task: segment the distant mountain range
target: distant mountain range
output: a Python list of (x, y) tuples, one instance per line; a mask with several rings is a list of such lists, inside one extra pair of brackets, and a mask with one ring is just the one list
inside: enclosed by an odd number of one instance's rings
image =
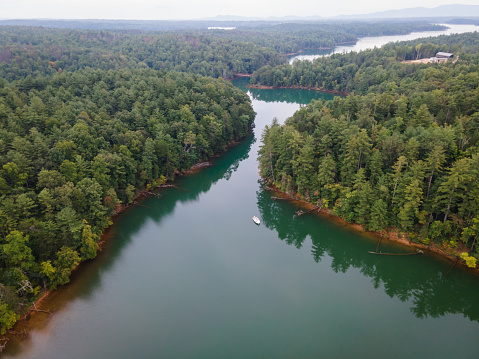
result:
[(220, 15), (213, 17), (206, 17), (197, 20), (206, 21), (235, 21), (239, 22), (244, 21), (280, 21), (278, 22), (285, 21), (318, 21), (326, 19), (326, 18), (319, 16), (310, 16), (304, 17), (300, 16), (296, 16), (290, 15), (292, 16), (272, 17), (248, 17), (232, 15)]
[(433, 8), (420, 7), (397, 10), (392, 10), (359, 15), (341, 15), (336, 18), (361, 19), (369, 19), (414, 18), (426, 18), (431, 17), (435, 18), (440, 17), (479, 17), (479, 5), (469, 5), (456, 4), (452, 5), (444, 5)]
[(7, 25), (42, 26), (48, 27), (63, 28), (108, 29), (129, 30), (137, 29), (155, 31), (184, 30), (197, 28), (216, 27), (260, 26), (288, 22), (303, 22), (307, 23), (316, 22), (372, 21), (378, 21), (402, 19), (419, 19), (434, 22), (443, 22), (458, 24), (474, 24), (479, 25), (479, 5), (466, 5), (457, 4), (453, 5), (444, 5), (433, 8), (420, 7), (378, 12), (368, 14), (348, 15), (342, 15), (334, 17), (306, 16), (258, 17), (248, 17), (232, 15), (222, 15), (192, 20), (144, 20), (84, 19), (0, 19), (0, 26)]
[(307, 17), (295, 16), (273, 17), (262, 18), (258, 17), (247, 17), (231, 15), (221, 15), (213, 17), (203, 18), (198, 20), (213, 21), (311, 21), (353, 19), (365, 20), (368, 19), (387, 19), (410, 18), (456, 18), (458, 17), (479, 18), (479, 5), (470, 5), (454, 4), (452, 5), (444, 5), (433, 8), (420, 7), (376, 12), (367, 14), (347, 15), (342, 15), (334, 17), (309, 16)]

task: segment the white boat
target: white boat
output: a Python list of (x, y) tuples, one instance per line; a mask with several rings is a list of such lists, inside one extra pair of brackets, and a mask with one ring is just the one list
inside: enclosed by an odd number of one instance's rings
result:
[(257, 216), (253, 216), (252, 218), (255, 223), (255, 224), (259, 225), (260, 223), (260, 221), (258, 217)]

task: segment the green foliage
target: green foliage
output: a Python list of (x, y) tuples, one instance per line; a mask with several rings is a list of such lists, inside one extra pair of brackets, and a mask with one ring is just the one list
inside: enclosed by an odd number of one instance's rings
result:
[[(279, 56), (271, 50), (252, 44), (241, 44), (219, 39), (206, 39), (200, 36), (180, 34), (118, 34), (24, 28), (1, 28), (0, 33), (0, 73), (2, 78), (0, 92), (0, 281), (9, 293), (16, 293), (0, 311), (2, 329), (10, 326), (24, 307), (17, 303), (32, 299), (40, 285), (47, 284), (51, 289), (68, 282), (71, 272), (81, 261), (96, 257), (99, 235), (111, 223), (110, 216), (122, 203), (132, 203), (139, 192), (162, 184), (180, 172), (224, 149), (232, 142), (240, 140), (247, 134), (255, 115), (248, 96), (223, 79), (235, 72), (251, 72), (268, 63), (279, 64)], [(246, 54), (253, 60), (247, 64), (233, 59)], [(192, 73), (172, 72), (174, 68)], [(214, 53), (217, 60), (206, 61)], [(199, 74), (212, 75), (221, 79), (205, 77)], [(29, 44), (30, 51), (25, 51), (25, 43)], [(7, 297), (0, 292), (0, 300)]]
[[(396, 60), (430, 52), (438, 48), (426, 44), (326, 58), (315, 62), (278, 67), (283, 61), (276, 51), (289, 52), (308, 47), (324, 47), (365, 35), (405, 32), (428, 24), (359, 24), (341, 26), (339, 32), (330, 25), (289, 24), (231, 32), (147, 33), (78, 31), (20, 27), (0, 28), (0, 283), (0, 323), (2, 333), (13, 324), (22, 308), (18, 303), (32, 299), (39, 285), (47, 284), (51, 289), (68, 282), (71, 272), (81, 261), (96, 257), (99, 234), (110, 224), (110, 216), (121, 203), (132, 203), (139, 192), (159, 185), (246, 136), (255, 116), (249, 97), (224, 80), (236, 73), (255, 73), (252, 80), (291, 85), (322, 87), (344, 91), (354, 90), (366, 96), (351, 96), (328, 103), (315, 102), (299, 111), (284, 127), (275, 122), (264, 131), (259, 157), (261, 175), (285, 190), (327, 205), (347, 219), (378, 229), (398, 224), (409, 230), (444, 214), (444, 220), (429, 224), (430, 238), (453, 238), (464, 229), (463, 241), (475, 241), (471, 219), (477, 214), (478, 185), (469, 179), (479, 176), (478, 140), (479, 106), (474, 52), (460, 57), (472, 63), (445, 66), (439, 71), (432, 66), (409, 67), (396, 64)], [(464, 46), (475, 40), (465, 36)]]
[(422, 31), (439, 30), (443, 27), (436, 25), (417, 22), (410, 23), (406, 22), (372, 22), (324, 23), (319, 23), (283, 23), (270, 25), (256, 26), (246, 26), (230, 31), (204, 31), (198, 30), (195, 32), (207, 36), (216, 37), (233, 41), (248, 42), (252, 42), (258, 45), (270, 48), (280, 53), (288, 54), (297, 52), (304, 49), (317, 48), (331, 48), (336, 45), (342, 43), (352, 43), (356, 42), (358, 37), (406, 34), (415, 31)]
[[(41, 284), (38, 279), (44, 277), (52, 288), (67, 282), (77, 257), (83, 260), (94, 258), (98, 249), (97, 238), (110, 222), (109, 217), (121, 202), (131, 203), (140, 191), (163, 183), (178, 171), (185, 171), (195, 163), (225, 149), (230, 142), (239, 140), (246, 135), (254, 117), (249, 98), (226, 81), (165, 71), (143, 70), (108, 71), (88, 69), (72, 73), (64, 72), (42, 77), (33, 89), (31, 85), (32, 78), (10, 83), (0, 93), (0, 104), (9, 115), (0, 123), (1, 156), (0, 163), (0, 234), (0, 259), (5, 269), (0, 275), (0, 280), (16, 285), (25, 280), (30, 280), (33, 286)], [(45, 118), (33, 121), (28, 117), (31, 112), (41, 112)], [(66, 257), (73, 258), (69, 263), (64, 262)]]
[[(448, 92), (452, 90), (460, 90), (465, 88), (475, 88), (475, 76), (465, 75), (471, 70), (467, 65), (478, 65), (479, 34), (475, 33), (446, 36), (385, 45), (380, 48), (345, 54), (334, 54), (330, 56), (317, 58), (313, 61), (297, 61), (291, 65), (271, 66), (267, 65), (253, 73), (250, 83), (273, 86), (325, 88), (326, 90), (365, 95), (372, 92), (383, 94), (382, 101), (374, 102), (375, 114), (388, 115), (395, 102), (387, 101), (388, 93), (421, 92), (431, 92), (415, 108), (407, 122), (416, 125), (428, 125), (435, 115), (440, 122), (449, 122), (464, 101)], [(416, 65), (403, 63), (401, 61), (432, 57), (439, 51), (451, 52), (460, 58), (457, 64), (428, 64)], [(460, 84), (451, 82), (451, 75), (461, 76)], [(399, 111), (398, 118), (406, 120)], [(424, 45), (421, 41), (428, 41)], [(432, 98), (436, 103), (432, 104)]]
[(80, 251), (82, 260), (92, 259), (96, 257), (96, 254), (99, 248), (96, 238), (99, 237), (92, 232), (91, 227), (86, 221), (83, 221), (84, 225), (82, 235)]
[[(467, 51), (471, 54), (466, 61), (436, 65), (413, 65), (400, 63), (397, 58), (401, 52), (406, 57), (424, 55), (437, 50), (437, 46), (403, 44), (405, 53), (397, 46), (386, 46), (380, 49), (319, 59), (314, 62), (304, 62), (278, 68), (266, 68), (259, 70), (251, 80), (275, 86), (275, 82), (263, 82), (262, 75), (272, 81), (268, 74), (280, 70), (290, 85), (317, 86), (320, 78), (330, 90), (354, 90), (362, 95), (353, 94), (327, 102), (314, 101), (299, 110), (281, 126), (275, 124), (265, 129), (259, 154), (260, 173), (268, 182), (274, 177), (288, 193), (317, 193), (318, 197), (330, 200), (332, 212), (350, 221), (361, 224), (375, 231), (395, 227), (422, 242), (442, 244), (447, 248), (459, 248), (458, 241), (462, 239), (473, 251), (477, 240), (477, 225), (479, 185), (474, 179), (479, 175), (478, 128), (479, 99), (477, 89), (479, 73), (479, 33), (450, 36), (440, 40), (449, 45), (440, 49), (461, 50), (459, 57)], [(303, 152), (309, 154), (304, 173), (298, 170), (304, 163), (297, 160)], [(338, 88), (329, 87), (334, 82)], [(367, 75), (371, 78), (363, 83)], [(460, 40), (462, 45), (454, 45)]]
[[(225, 77), (230, 78), (236, 73), (250, 73), (268, 64), (277, 65), (281, 64), (281, 57), (272, 49), (248, 41), (244, 42), (192, 33), (143, 33), (133, 32), (125, 33), (101, 31), (67, 30), (20, 26), (16, 27), (1, 27), (0, 32), (0, 77), (9, 80), (26, 79), (21, 90), (28, 91), (37, 87), (42, 82), (35, 75), (51, 75), (65, 71), (74, 72), (88, 67), (106, 71), (122, 69), (126, 70), (150, 68), (156, 70), (170, 70), (193, 73), (218, 78)], [(48, 117), (47, 101), (40, 98), (35, 107), (29, 113), (29, 122), (55, 122), (55, 118)], [(75, 95), (89, 94), (89, 88), (84, 78), (75, 83)], [(109, 105), (104, 93), (99, 93), (95, 100), (102, 105)], [(126, 92), (119, 92), (120, 99)]]
[(42, 262), (42, 271), (50, 280), (50, 288), (55, 289), (58, 285), (62, 285), (68, 283), (71, 272), (80, 262), (81, 259), (78, 253), (70, 248), (71, 247), (63, 246), (56, 254), (57, 259), (54, 261), (53, 266), (48, 262)]
[(6, 261), (7, 266), (14, 267), (19, 267), (25, 270), (33, 269), (32, 268), (34, 264), (34, 259), (31, 248), (28, 246), (29, 238), (28, 236), (24, 236), (20, 231), (13, 231), (5, 237), (5, 243), (1, 247), (1, 251), (0, 251), (2, 258)]
[(471, 256), (466, 252), (464, 252), (460, 254), (461, 259), (463, 259), (466, 263), (467, 266), (471, 268), (476, 268), (477, 258)]
[(50, 260), (41, 263), (41, 270), (40, 272), (51, 280), (52, 279), (54, 278), (54, 273), (55, 275), (56, 270), (53, 266)]
[(18, 316), (7, 304), (0, 300), (0, 334), (3, 335), (5, 334), (7, 330), (11, 328), (15, 323), (18, 318)]

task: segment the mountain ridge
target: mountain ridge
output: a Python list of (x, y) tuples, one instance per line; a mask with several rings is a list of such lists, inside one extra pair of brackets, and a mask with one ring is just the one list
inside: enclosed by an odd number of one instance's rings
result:
[(432, 8), (422, 7), (418, 7), (383, 11), (365, 14), (349, 15), (340, 15), (334, 18), (349, 19), (376, 19), (399, 18), (416, 18), (439, 17), (479, 17), (479, 5), (449, 4), (451, 5), (443, 5)]

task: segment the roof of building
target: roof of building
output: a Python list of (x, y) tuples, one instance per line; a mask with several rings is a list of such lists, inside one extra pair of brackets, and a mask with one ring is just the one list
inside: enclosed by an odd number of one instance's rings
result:
[(436, 57), (453, 57), (454, 55), (455, 54), (444, 52), (438, 52), (436, 55)]

